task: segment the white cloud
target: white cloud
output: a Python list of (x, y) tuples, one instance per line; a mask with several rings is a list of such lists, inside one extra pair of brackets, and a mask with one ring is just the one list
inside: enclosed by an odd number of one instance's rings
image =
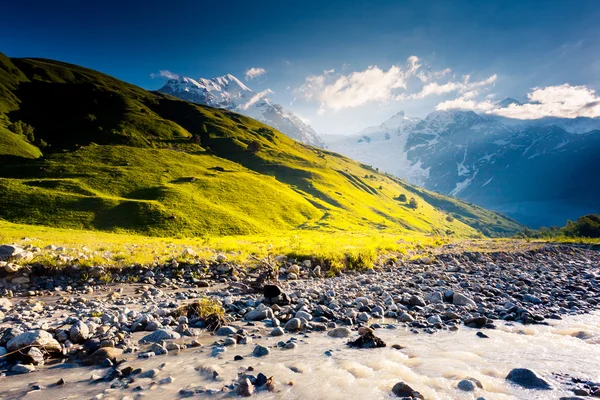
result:
[(479, 102), (463, 96), (453, 100), (445, 101), (439, 104), (435, 109), (442, 110), (456, 108), (473, 110), (502, 116), (510, 118), (527, 120), (548, 117), (570, 118), (583, 117), (600, 117), (600, 98), (595, 91), (585, 86), (572, 86), (568, 84), (535, 88), (527, 95), (529, 102), (522, 104), (511, 104), (506, 107), (499, 107), (497, 103), (493, 103), (489, 100)]
[[(417, 56), (409, 56), (404, 66), (398, 65), (393, 65), (386, 71), (375, 65), (370, 66), (365, 70), (348, 73), (344, 72), (344, 66), (341, 73), (335, 74), (334, 70), (326, 70), (320, 75), (313, 75), (306, 77), (304, 84), (294, 90), (297, 97), (305, 100), (319, 102), (319, 113), (357, 107), (370, 103), (382, 103), (393, 101), (420, 99), (434, 95), (446, 95), (452, 93), (457, 93), (466, 100), (476, 98), (481, 91), (485, 91), (496, 82), (497, 74), (480, 81), (471, 81), (471, 77), (467, 75), (460, 80), (447, 76), (453, 71), (449, 68), (438, 70), (432, 70), (428, 64), (424, 64)], [(417, 87), (409, 89), (408, 85), (412, 86), (416, 83)]]
[(440, 103), (436, 106), (436, 110), (463, 109), (483, 112), (487, 112), (493, 109), (496, 106), (488, 100), (480, 102), (466, 98), (463, 96), (456, 99), (452, 100), (445, 101)]
[(491, 85), (497, 80), (497, 75), (495, 74), (484, 80), (472, 82), (470, 80), (470, 74), (464, 77), (462, 82), (448, 82), (443, 84), (439, 84), (436, 82), (427, 83), (420, 92), (412, 96), (415, 98), (423, 98), (432, 95), (438, 95), (456, 92), (461, 93), (465, 93), (474, 92), (467, 96), (469, 97), (473, 97), (479, 93), (475, 89), (486, 87)]
[(153, 79), (158, 77), (162, 77), (170, 79), (179, 79), (179, 75), (178, 75), (167, 70), (160, 70), (158, 74), (154, 73), (150, 74), (151, 78)]
[(386, 71), (376, 66), (370, 66), (362, 71), (353, 72), (347, 75), (338, 75), (333, 82), (327, 79), (333, 72), (327, 71), (322, 75), (307, 76), (303, 85), (294, 91), (306, 100), (317, 100), (320, 105), (320, 113), (330, 110), (335, 111), (347, 108), (357, 107), (372, 102), (386, 102), (397, 98), (395, 90), (401, 88), (406, 89), (407, 78), (416, 72), (420, 66), (417, 57), (412, 56), (408, 58), (406, 68), (394, 65)]
[(244, 104), (239, 106), (242, 110), (247, 110), (253, 105), (265, 97), (270, 94), (273, 94), (273, 92), (270, 88), (260, 92), (254, 95), (248, 102)]
[(263, 68), (252, 67), (245, 72), (245, 78), (246, 80), (253, 79), (265, 74), (267, 71)]

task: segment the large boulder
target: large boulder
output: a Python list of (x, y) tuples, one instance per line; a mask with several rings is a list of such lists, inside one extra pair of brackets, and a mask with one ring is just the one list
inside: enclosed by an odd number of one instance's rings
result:
[(27, 332), (21, 334), (8, 341), (7, 346), (8, 351), (11, 352), (31, 347), (36, 347), (41, 350), (51, 353), (61, 353), (61, 345), (51, 334), (43, 330), (35, 330)]
[(551, 390), (552, 388), (544, 379), (540, 378), (532, 371), (528, 369), (522, 368), (516, 368), (511, 370), (505, 379), (513, 383), (528, 389), (547, 390)]

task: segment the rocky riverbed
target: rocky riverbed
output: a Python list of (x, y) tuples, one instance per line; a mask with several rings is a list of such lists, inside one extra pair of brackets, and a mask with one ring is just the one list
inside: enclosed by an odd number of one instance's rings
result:
[[(38, 396), (50, 390), (81, 398), (167, 397), (253, 395), (274, 398), (376, 398), (393, 396), (411, 398), (556, 398), (568, 396), (600, 396), (600, 350), (600, 322), (595, 311), (600, 301), (600, 252), (590, 249), (558, 245), (548, 245), (524, 251), (467, 252), (449, 246), (438, 254), (408, 260), (389, 258), (368, 272), (348, 272), (324, 279), (326, 272), (315, 260), (293, 260), (280, 256), (258, 262), (254, 270), (227, 262), (227, 255), (217, 255), (212, 263), (200, 261), (131, 267), (113, 272), (101, 267), (68, 266), (58, 270), (41, 265), (21, 266), (20, 261), (35, 256), (35, 250), (10, 246), (0, 248), (2, 260), (0, 346), (2, 378), (0, 397)], [(218, 318), (192, 312), (199, 299), (218, 301), (226, 313)], [(319, 394), (315, 372), (327, 381), (329, 367), (336, 384)], [(429, 358), (452, 365), (433, 372)], [(515, 349), (506, 348), (524, 337), (529, 338)], [(543, 337), (544, 346), (531, 339)], [(501, 356), (502, 352), (513, 355), (512, 359)], [(436, 348), (435, 354), (424, 343)]]

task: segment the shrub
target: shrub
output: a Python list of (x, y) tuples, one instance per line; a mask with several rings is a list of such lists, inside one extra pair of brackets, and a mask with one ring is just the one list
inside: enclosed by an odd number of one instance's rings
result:
[(418, 201), (413, 197), (411, 197), (408, 205), (410, 208), (417, 209), (418, 207)]
[(446, 219), (448, 222), (452, 222), (454, 221), (454, 217), (452, 215), (448, 215), (447, 214)]
[(250, 153), (254, 154), (258, 152), (262, 149), (262, 143), (256, 140), (254, 140), (248, 144), (247, 149)]
[(12, 124), (11, 124), (9, 128), (12, 132), (16, 134), (25, 136), (25, 137), (28, 141), (32, 143), (35, 141), (34, 132), (34, 128), (30, 125), (21, 121), (18, 121)]
[(600, 238), (600, 214), (592, 214), (579, 217), (576, 222), (568, 221), (566, 226), (563, 229), (565, 235), (570, 236), (582, 237), (595, 238)]
[(404, 194), (400, 194), (397, 198), (398, 201), (402, 202), (406, 202), (407, 200), (407, 196)]

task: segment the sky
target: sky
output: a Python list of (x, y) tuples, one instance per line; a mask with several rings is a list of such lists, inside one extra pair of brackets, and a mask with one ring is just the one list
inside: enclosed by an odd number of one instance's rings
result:
[[(55, 59), (89, 67), (150, 90), (159, 89), (170, 76), (213, 77), (232, 73), (256, 92), (270, 90), (269, 98), (298, 114), (322, 134), (350, 134), (372, 125), (377, 125), (399, 111), (421, 118), (433, 111), (458, 108), (522, 119), (554, 117), (600, 116), (600, 0), (409, 1), (353, 1), (349, 0), (307, 1), (118, 1), (87, 2), (58, 0), (53, 2), (20, 0), (4, 3), (0, 15), (0, 51), (12, 57), (39, 57)], [(521, 102), (504, 106), (497, 103), (508, 96)]]

